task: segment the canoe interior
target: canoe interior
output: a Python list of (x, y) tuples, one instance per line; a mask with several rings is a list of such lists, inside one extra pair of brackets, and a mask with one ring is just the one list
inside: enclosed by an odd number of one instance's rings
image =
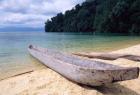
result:
[(28, 49), (30, 49), (41, 53), (44, 54), (51, 56), (56, 59), (59, 60), (63, 61), (63, 62), (71, 64), (82, 67), (87, 68), (89, 68), (101, 70), (114, 70), (129, 69), (129, 66), (128, 68), (124, 67), (122, 67), (115, 65), (109, 64), (102, 62), (90, 60), (81, 58), (77, 56), (64, 53), (63, 53), (53, 50), (48, 49), (35, 46), (33, 46)]

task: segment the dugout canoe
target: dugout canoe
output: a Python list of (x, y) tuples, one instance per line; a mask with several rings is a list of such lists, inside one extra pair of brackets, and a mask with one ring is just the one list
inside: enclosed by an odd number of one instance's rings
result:
[(139, 68), (137, 67), (122, 67), (105, 63), (97, 61), (90, 60), (88, 59), (84, 59), (80, 57), (74, 55), (61, 52), (40, 47), (31, 45), (28, 48), (29, 53), (35, 58), (39, 60), (42, 63), (51, 69), (57, 72), (68, 79), (75, 82), (82, 84), (93, 86), (99, 86), (116, 82), (121, 81), (129, 80), (138, 78), (139, 74)]

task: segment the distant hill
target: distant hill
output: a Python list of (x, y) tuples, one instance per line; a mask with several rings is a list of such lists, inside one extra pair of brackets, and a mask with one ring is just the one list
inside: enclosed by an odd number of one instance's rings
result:
[(8, 26), (10, 27), (0, 27), (0, 32), (22, 32), (22, 31), (26, 32), (27, 30), (27, 32), (32, 31), (44, 31), (42, 27), (41, 28), (37, 28), (27, 27), (12, 27)]
[(45, 31), (48, 32), (86, 32), (105, 33), (113, 33), (132, 34), (140, 34), (140, 0), (87, 0), (81, 4), (76, 5), (75, 8), (66, 11), (65, 14), (59, 13), (58, 12), (57, 16), (51, 18), (51, 20), (47, 20), (45, 26)]

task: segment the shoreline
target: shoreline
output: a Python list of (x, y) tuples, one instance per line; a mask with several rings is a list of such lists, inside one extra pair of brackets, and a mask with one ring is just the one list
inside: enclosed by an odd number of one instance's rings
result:
[[(0, 81), (0, 94), (3, 95), (44, 95), (140, 95), (140, 76), (138, 79), (121, 82), (100, 87), (97, 88), (84, 86), (85, 85), (79, 85), (68, 80), (63, 77), (49, 68), (45, 67), (40, 70), (36, 70), (32, 72), (27, 73), (22, 75), (13, 77)], [(107, 62), (110, 64), (112, 64), (129, 67), (130, 66), (136, 66), (140, 67), (140, 62), (136, 62), (121, 58), (113, 61), (112, 61), (97, 59), (91, 59), (100, 61)], [(140, 55), (140, 44), (138, 45), (137, 45), (123, 49), (117, 50), (118, 51), (113, 51), (113, 53), (127, 53), (131, 54)]]

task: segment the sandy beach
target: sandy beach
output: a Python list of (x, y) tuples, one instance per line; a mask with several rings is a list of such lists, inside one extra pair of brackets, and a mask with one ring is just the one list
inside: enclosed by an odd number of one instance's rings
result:
[[(89, 87), (84, 85), (80, 85), (72, 82), (68, 80), (52, 70), (45, 66), (40, 70), (35, 70), (35, 71), (20, 75), (16, 76), (0, 81), (0, 95), (140, 95), (140, 76), (138, 79), (126, 81), (99, 87)], [(129, 67), (136, 66), (140, 67), (140, 62), (130, 61), (130, 60), (119, 58), (121, 59), (113, 60), (115, 61), (110, 61), (98, 59), (91, 59), (93, 60), (97, 60), (105, 62), (107, 62), (110, 64), (115, 64), (120, 66)], [(114, 53), (126, 53), (131, 54), (140, 55), (140, 45), (136, 45), (131, 47), (115, 51), (112, 52)]]

